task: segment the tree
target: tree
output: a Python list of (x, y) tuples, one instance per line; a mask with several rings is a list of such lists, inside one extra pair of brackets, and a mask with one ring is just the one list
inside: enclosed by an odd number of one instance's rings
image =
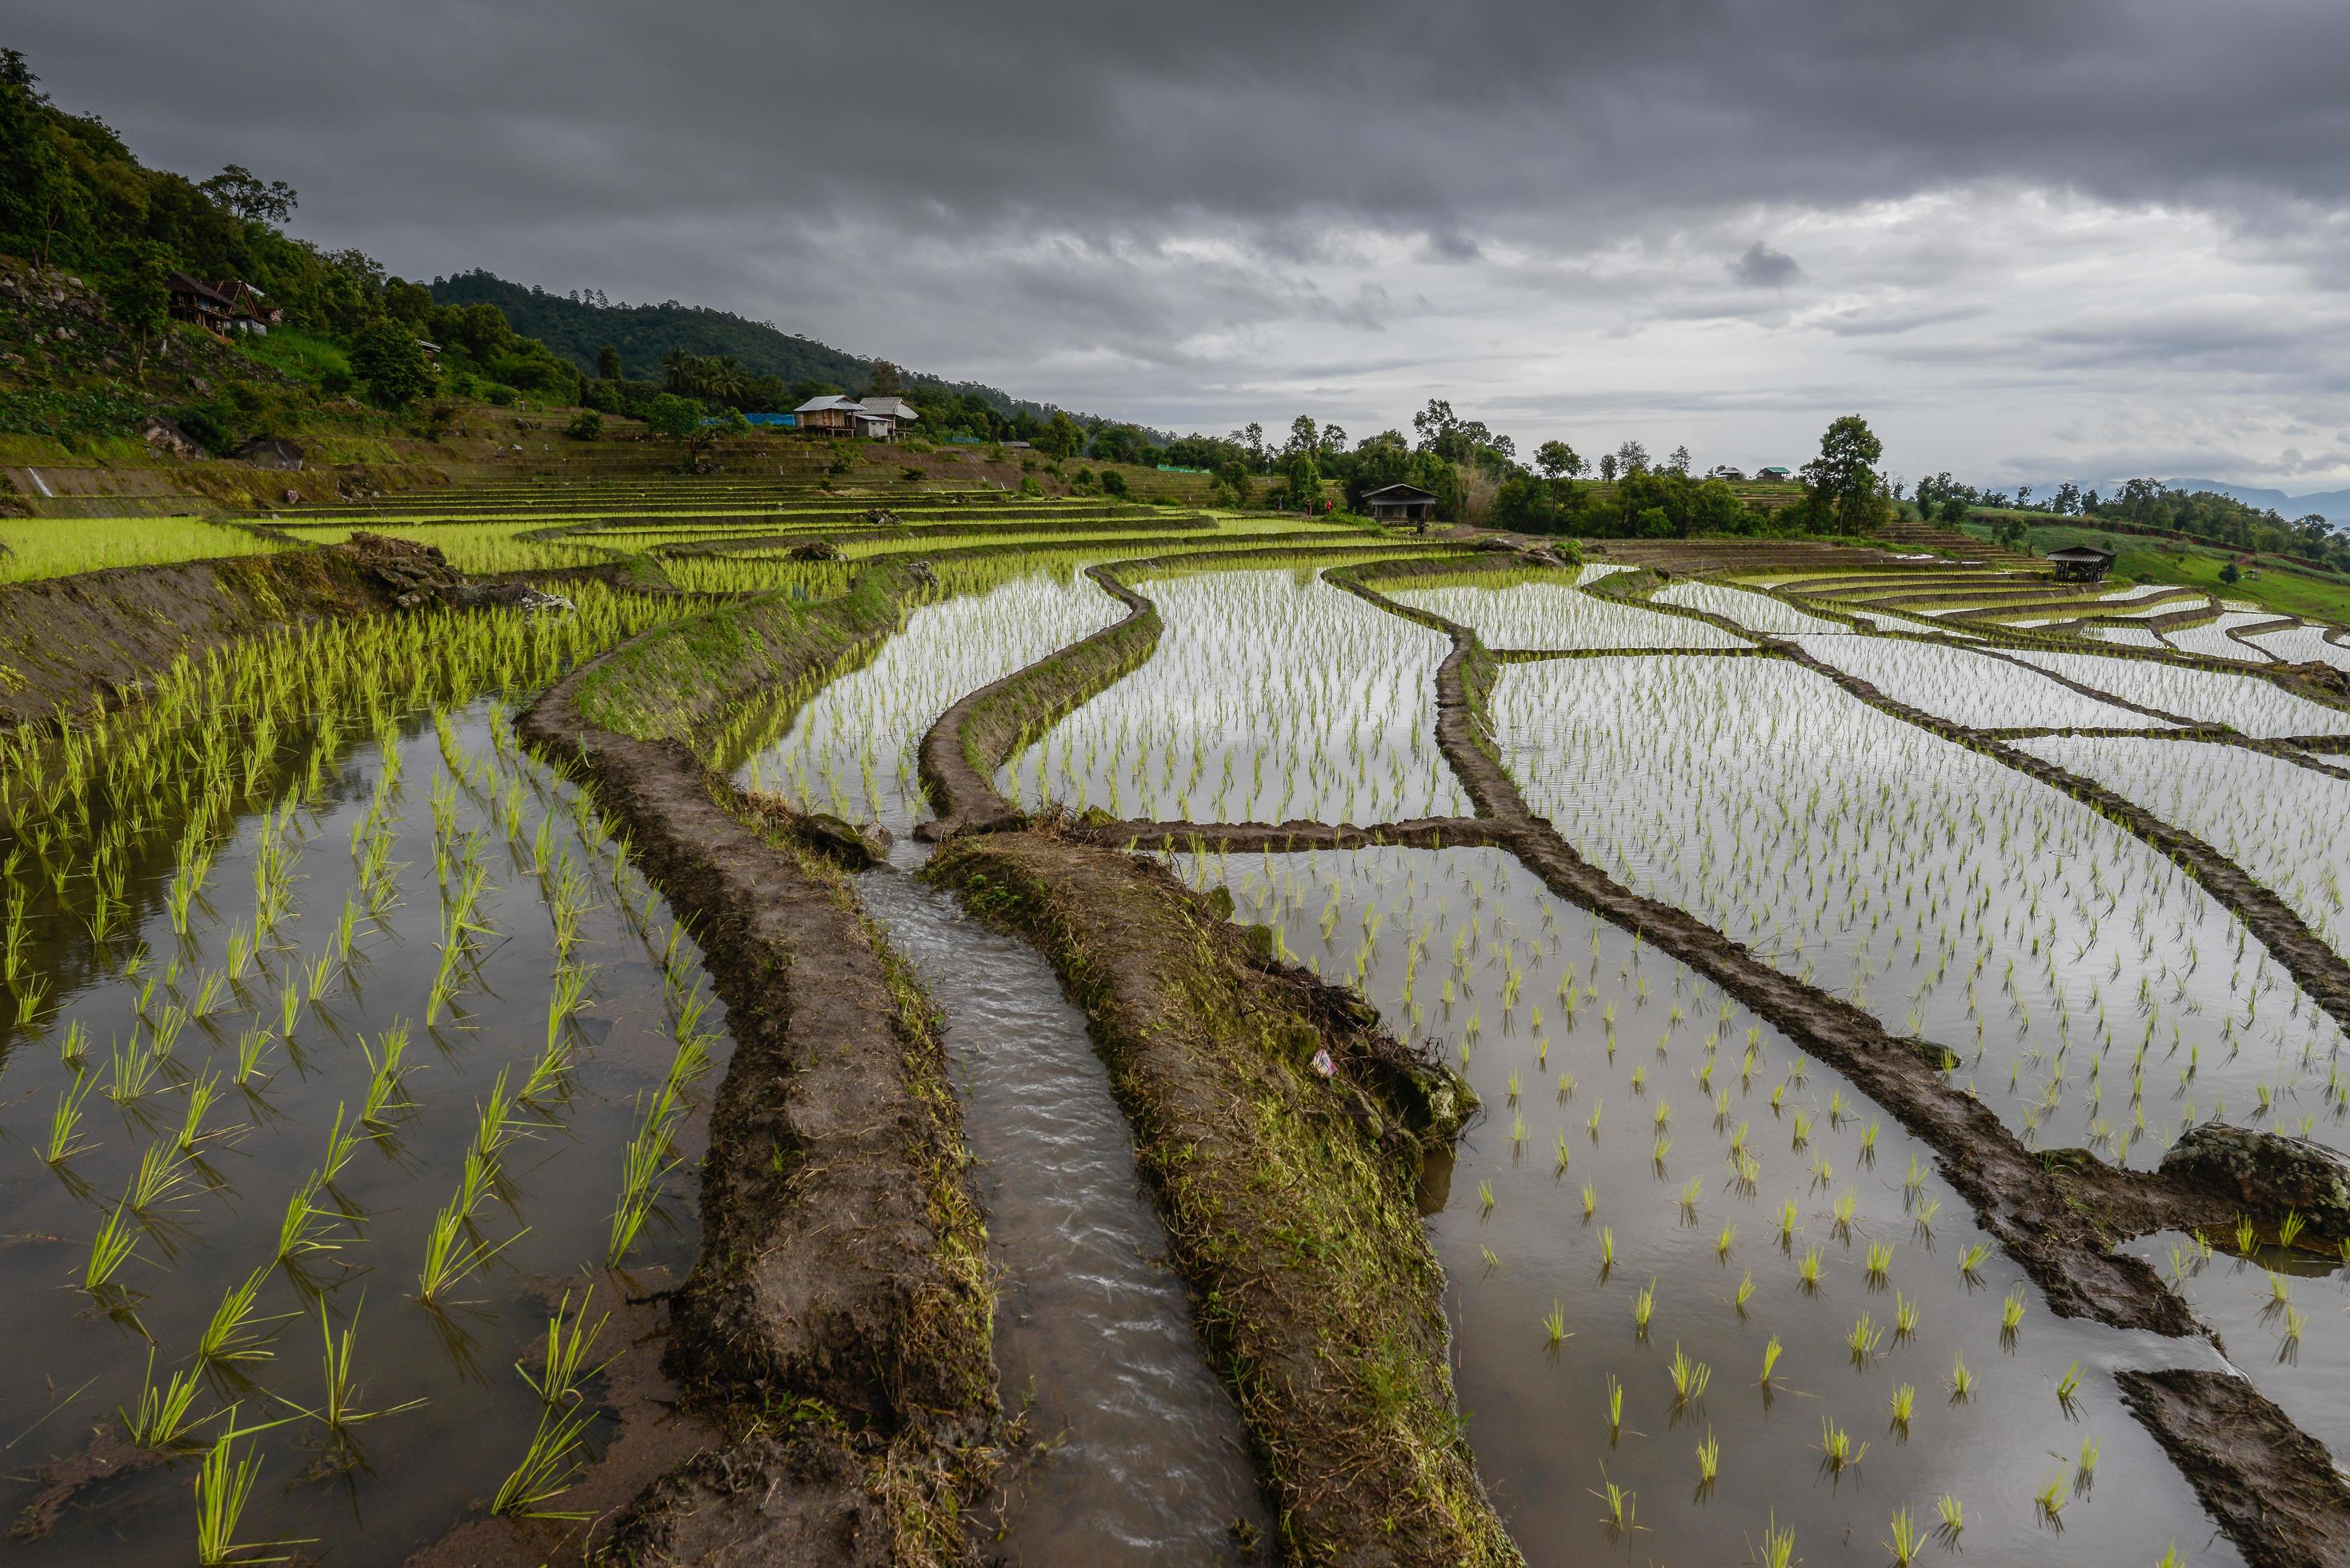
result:
[(1667, 461), (1666, 467), (1668, 471), (1684, 476), (1688, 474), (1691, 462), (1691, 456), (1688, 448), (1684, 443), (1676, 447)]
[(1873, 466), (1882, 455), (1882, 445), (1861, 416), (1848, 415), (1835, 420), (1822, 437), (1820, 454), (1800, 471), (1815, 515), (1833, 520), (1838, 532), (1866, 532), (1879, 524), (1887, 505), (1880, 492), (1881, 479)]
[(672, 347), (664, 353), (660, 360), (666, 390), (672, 394), (684, 394), (693, 389), (698, 373), (699, 359), (681, 348)]
[(1626, 474), (1647, 472), (1650, 465), (1650, 460), (1643, 443), (1636, 440), (1627, 440), (1619, 445), (1615, 454), (1618, 471)]
[(220, 173), (201, 182), (196, 188), (224, 210), (243, 220), (282, 227), (298, 203), (296, 191), (284, 181), (265, 182), (242, 165), (229, 164)]
[(1603, 481), (1611, 483), (1617, 479), (1620, 462), (1616, 452), (1608, 452), (1603, 454), (1599, 461), (1598, 469)]
[(1547, 477), (1554, 479), (1578, 475), (1585, 465), (1582, 458), (1564, 441), (1554, 440), (1542, 442), (1535, 453), (1536, 467)]
[(1284, 448), (1284, 457), (1294, 457), (1301, 453), (1310, 454), (1318, 451), (1321, 445), (1320, 432), (1315, 421), (1308, 415), (1299, 414), (1293, 421), (1288, 440)]
[(572, 439), (581, 441), (593, 441), (600, 437), (603, 431), (604, 421), (602, 413), (591, 409), (587, 409), (575, 415), (567, 428), (567, 435)]
[(617, 346), (608, 343), (599, 347), (597, 353), (597, 373), (599, 379), (617, 381), (623, 379), (623, 369), (620, 353)]
[(702, 405), (687, 398), (665, 391), (653, 397), (646, 405), (642, 416), (650, 433), (674, 440), (688, 440), (698, 431), (705, 416)]
[(136, 334), (135, 369), (143, 373), (144, 362), (151, 339), (165, 331), (169, 319), (171, 262), (165, 248), (151, 242), (143, 242), (131, 248), (124, 259), (124, 267), (107, 292), (110, 313), (125, 331)]
[(1347, 433), (1344, 428), (1335, 423), (1326, 423), (1321, 431), (1321, 448), (1324, 452), (1333, 455), (1342, 454), (1346, 452)]
[(415, 337), (404, 325), (389, 318), (379, 318), (359, 333), (348, 354), (352, 371), (366, 384), (370, 400), (386, 409), (401, 409), (430, 394), (438, 385), (438, 376)]
[(2219, 580), (2225, 585), (2232, 586), (2239, 582), (2241, 575), (2235, 564), (2231, 561), (2223, 565), (2218, 575)]
[(1319, 512), (1321, 504), (1321, 476), (1312, 451), (1309, 447), (1297, 452), (1287, 459), (1286, 476), (1290, 504), (1304, 512)]
[(1085, 434), (1066, 411), (1055, 410), (1045, 429), (1036, 437), (1035, 443), (1037, 448), (1056, 460), (1066, 459), (1074, 455), (1085, 446)]
[(891, 361), (877, 358), (872, 362), (866, 396), (896, 396), (904, 394), (905, 387), (902, 370)]

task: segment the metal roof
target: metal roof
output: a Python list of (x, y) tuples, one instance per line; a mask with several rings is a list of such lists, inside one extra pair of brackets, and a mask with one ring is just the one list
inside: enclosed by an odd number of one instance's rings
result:
[(798, 407), (795, 411), (800, 413), (837, 410), (853, 412), (864, 412), (864, 407), (857, 399), (837, 394), (813, 398)]

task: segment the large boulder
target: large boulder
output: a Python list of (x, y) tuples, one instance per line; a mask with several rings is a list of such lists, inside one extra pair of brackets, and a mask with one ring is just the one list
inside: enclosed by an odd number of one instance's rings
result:
[(2272, 1222), (2289, 1210), (2296, 1212), (2313, 1231), (2333, 1236), (2350, 1235), (2350, 1158), (2309, 1139), (2220, 1124), (2207, 1124), (2191, 1128), (2166, 1153), (2158, 1169), (2162, 1178), (2225, 1199), (2249, 1215)]
[(286, 472), (299, 472), (305, 467), (306, 454), (298, 445), (283, 438), (257, 437), (244, 443), (235, 450), (234, 455), (238, 460), (258, 468)]
[(200, 444), (176, 421), (161, 415), (150, 414), (141, 421), (140, 430), (140, 438), (151, 449), (181, 459), (194, 460), (203, 458), (205, 454)]
[(439, 547), (358, 530), (338, 548), (356, 558), (359, 567), (401, 608), (415, 608), (431, 603), (452, 602), (470, 587), (461, 573), (450, 566)]

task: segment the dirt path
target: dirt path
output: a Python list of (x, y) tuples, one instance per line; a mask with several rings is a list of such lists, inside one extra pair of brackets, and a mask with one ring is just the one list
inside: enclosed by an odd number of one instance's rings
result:
[(723, 804), (725, 789), (677, 739), (639, 740), (597, 726), (580, 713), (580, 693), (609, 675), (599, 659), (550, 690), (517, 721), (523, 737), (556, 764), (575, 767), (627, 829), (637, 862), (695, 933), (737, 1044), (715, 1106), (702, 1181), (703, 1237), (698, 1263), (674, 1307), (673, 1357), (689, 1395), (716, 1410), (735, 1441), (701, 1456), (649, 1492), (619, 1533), (629, 1549), (654, 1560), (826, 1563), (953, 1562), (963, 1551), (957, 1517), (983, 1486), (996, 1413), (980, 1214), (968, 1176), (959, 1116), (925, 1010), (834, 873), (776, 843)]

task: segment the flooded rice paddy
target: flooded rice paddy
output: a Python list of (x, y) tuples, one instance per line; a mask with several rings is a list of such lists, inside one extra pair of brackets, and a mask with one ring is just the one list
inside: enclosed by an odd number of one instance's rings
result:
[(2343, 1034), (2237, 920), (2174, 865), (2093, 810), (1993, 760), (1868, 708), (1816, 674), (1780, 661), (1592, 658), (1511, 666), (1503, 670), (1492, 703), (1503, 756), (1528, 799), (1576, 848), (1635, 889), (1689, 909), (1771, 961), (1871, 1011), (1898, 1034), (1924, 1036), (1962, 1054), (1962, 1078), (2031, 1143), (2088, 1146), (2125, 1162), (2147, 1164), (2195, 1121), (2259, 1115), (2334, 1143), (2346, 1143), (2345, 1086), (2334, 1064)]
[(1237, 920), (1275, 924), (1294, 957), (1361, 985), (1399, 1035), (1430, 1042), (1468, 1073), (1487, 1109), (1461, 1148), (1431, 1233), (1450, 1278), (1457, 1386), (1482, 1473), (1531, 1563), (1766, 1562), (1773, 1534), (1793, 1535), (1793, 1562), (1879, 1568), (1898, 1532), (1982, 1562), (2157, 1563), (2237, 1563), (2161, 1452), (2120, 1405), (2109, 1374), (2128, 1366), (2218, 1365), (2210, 1347), (2055, 1318), (1934, 1171), (1932, 1157), (1837, 1078), (1674, 961), (1557, 898), (1500, 851), (1394, 849), (1178, 859), (1187, 879), (1232, 890)]
[[(556, 1312), (588, 1333), (629, 1293), (680, 1277), (693, 1257), (692, 1186), (678, 1173), (700, 1153), (702, 1098), (730, 1048), (691, 946), (582, 794), (518, 752), (502, 707), (482, 701), (400, 716), (182, 851), (127, 865), (124, 909), (99, 937), (81, 899), (36, 896), (11, 910), (31, 935), (10, 957), (62, 980), (36, 1016), (9, 1031), (0, 1184), (11, 1233), (0, 1253), (9, 1344), (39, 1375), (0, 1386), (19, 1538), (7, 1554), (25, 1563), (187, 1563), (199, 1516), (190, 1486), (216, 1444), (255, 1476), (234, 1539), (341, 1561), (394, 1561), (487, 1508), (567, 1484), (608, 1434), (590, 1371), (613, 1355), (659, 1355), (608, 1333), (544, 1400), (528, 1367)], [(636, 1144), (648, 1157), (647, 1184), (625, 1197), (622, 1152)], [(548, 1463), (510, 1488), (536, 1444)], [(86, 1466), (113, 1471), (76, 1489)]]
[(1097, 806), (1119, 818), (1276, 823), (1296, 817), (1355, 825), (1469, 813), (1469, 805), (1433, 741), (1434, 673), (1449, 649), (1445, 639), (1328, 584), (1310, 568), (1297, 571), (1222, 570), (1142, 580), (1136, 585), (1158, 605), (1165, 628), (1158, 647), (1144, 663), (1068, 715), (1003, 769), (998, 788), (1026, 808), (1054, 801), (1079, 813)]

